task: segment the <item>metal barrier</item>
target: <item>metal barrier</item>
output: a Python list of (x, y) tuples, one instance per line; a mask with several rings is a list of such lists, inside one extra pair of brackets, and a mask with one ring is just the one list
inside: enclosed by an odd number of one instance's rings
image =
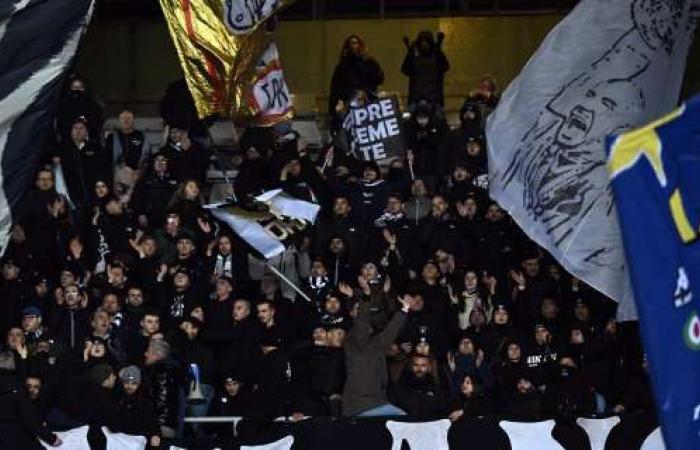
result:
[[(237, 436), (237, 425), (243, 420), (243, 416), (216, 416), (212, 417), (185, 417), (184, 422), (187, 423), (232, 423), (233, 437)], [(278, 417), (273, 420), (275, 422), (292, 422), (302, 420), (310, 419), (310, 416), (303, 416), (303, 417), (295, 419), (291, 417)]]
[(232, 423), (233, 437), (237, 436), (237, 424), (244, 418), (239, 416), (221, 416), (219, 417), (185, 417), (184, 422), (187, 423)]

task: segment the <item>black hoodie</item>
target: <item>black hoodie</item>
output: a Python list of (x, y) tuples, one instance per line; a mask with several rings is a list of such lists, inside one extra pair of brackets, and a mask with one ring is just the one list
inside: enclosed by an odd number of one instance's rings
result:
[(6, 449), (41, 449), (42, 447), (36, 439), (37, 437), (49, 443), (54, 443), (57, 437), (42, 425), (38, 414), (16, 374), (3, 370), (0, 374), (0, 441)]

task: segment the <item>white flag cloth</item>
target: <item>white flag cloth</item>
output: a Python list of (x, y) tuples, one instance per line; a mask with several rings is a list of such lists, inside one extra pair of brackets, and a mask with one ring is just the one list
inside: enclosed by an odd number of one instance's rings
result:
[(112, 432), (106, 427), (102, 427), (101, 429), (106, 438), (106, 450), (143, 450), (146, 448), (147, 440), (144, 436), (139, 436), (122, 433), (116, 433)]
[(88, 426), (82, 426), (80, 427), (61, 432), (54, 432), (62, 440), (62, 445), (55, 447), (49, 445), (40, 440), (40, 442), (44, 448), (55, 450), (91, 450), (87, 438), (89, 428)]
[(255, 198), (256, 200), (268, 204), (270, 212), (278, 216), (286, 216), (304, 220), (313, 224), (320, 210), (320, 205), (302, 200), (296, 198), (288, 194), (281, 189), (275, 189), (264, 193)]
[(276, 257), (285, 251), (287, 243), (310, 223), (314, 222), (320, 208), (317, 204), (298, 199), (279, 189), (266, 192), (255, 198), (257, 202), (266, 206), (268, 211), (250, 211), (235, 205), (219, 204), (213, 204), (205, 206), (217, 219), (225, 223), (241, 238), (245, 241), (267, 260)]
[(244, 445), (240, 446), (241, 450), (291, 450), (294, 443), (294, 437), (290, 435), (283, 438), (277, 441), (267, 444), (251, 446)]
[(631, 289), (627, 274), (618, 224), (605, 166), (605, 136), (643, 124), (671, 110), (677, 103), (695, 22), (689, 16), (689, 0), (583, 0), (549, 34), (516, 79), (506, 89), (498, 106), (487, 121), (490, 189), (491, 196), (504, 208), (533, 240), (546, 249), (571, 273), (621, 304), (618, 315), (622, 320), (635, 318)]

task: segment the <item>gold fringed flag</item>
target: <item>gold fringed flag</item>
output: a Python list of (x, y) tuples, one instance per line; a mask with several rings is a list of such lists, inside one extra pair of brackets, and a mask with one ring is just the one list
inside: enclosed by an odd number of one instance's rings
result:
[(261, 24), (281, 8), (290, 4), (295, 0), (258, 0), (254, 9), (248, 0), (159, 0), (180, 60), (189, 89), (193, 97), (200, 118), (218, 114), (238, 120), (251, 119), (262, 125), (269, 125), (292, 118), (293, 113), (291, 98), (282, 73), (277, 50), (270, 35)]

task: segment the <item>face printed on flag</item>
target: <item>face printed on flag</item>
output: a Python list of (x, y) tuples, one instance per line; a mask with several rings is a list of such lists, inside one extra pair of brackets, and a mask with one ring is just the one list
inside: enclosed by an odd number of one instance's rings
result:
[(688, 0), (657, 1), (649, 0), (583, 0), (549, 35), (518, 77), (505, 92), (497, 109), (489, 118), (487, 128), (491, 196), (499, 202), (534, 240), (551, 252), (567, 270), (613, 299), (631, 305), (631, 294), (613, 200), (605, 167), (605, 137), (642, 124), (670, 110), (677, 100), (693, 29)]

